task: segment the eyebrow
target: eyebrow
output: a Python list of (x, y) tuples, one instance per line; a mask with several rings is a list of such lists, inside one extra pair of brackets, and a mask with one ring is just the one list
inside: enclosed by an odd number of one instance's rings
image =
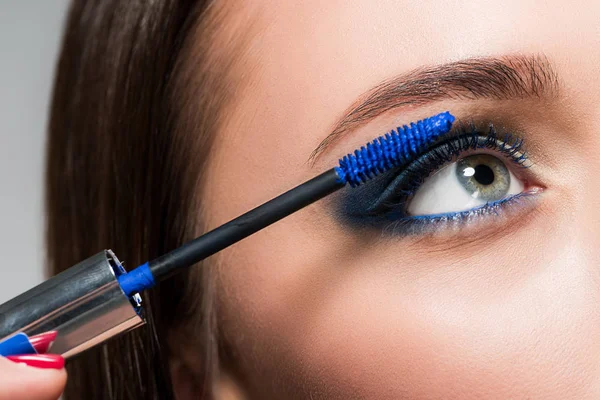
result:
[(435, 66), (423, 67), (385, 81), (368, 91), (349, 107), (344, 114), (336, 123), (331, 132), (310, 155), (309, 164), (313, 164), (320, 155), (343, 136), (388, 111), (405, 106), (420, 106), (445, 99), (456, 100), (474, 100), (483, 98), (499, 100), (530, 98), (552, 98), (558, 95), (560, 84), (559, 78), (548, 58), (543, 55), (519, 55), (494, 58), (474, 58)]

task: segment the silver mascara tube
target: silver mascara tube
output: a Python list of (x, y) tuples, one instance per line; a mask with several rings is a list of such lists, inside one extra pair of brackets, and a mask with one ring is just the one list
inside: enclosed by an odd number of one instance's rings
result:
[(83, 261), (0, 306), (0, 341), (17, 333), (22, 332), (30, 336), (56, 330), (57, 336), (52, 346), (52, 353), (59, 354), (66, 358), (73, 356), (108, 339), (130, 330), (145, 323), (143, 313), (141, 297), (137, 294), (128, 297), (121, 289), (116, 277), (126, 272), (112, 250), (105, 250)]

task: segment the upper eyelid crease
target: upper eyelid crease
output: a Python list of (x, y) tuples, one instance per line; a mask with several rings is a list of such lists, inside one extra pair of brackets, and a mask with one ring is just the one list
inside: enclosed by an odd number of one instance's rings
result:
[(311, 154), (308, 161), (309, 165), (313, 165), (321, 154), (344, 135), (377, 117), (396, 108), (407, 106), (420, 106), (445, 99), (464, 100), (474, 100), (483, 98), (501, 100), (528, 98), (557, 98), (560, 90), (560, 80), (548, 58), (542, 54), (509, 56), (494, 58), (476, 58), (435, 66), (420, 68), (398, 76), (382, 83), (365, 94), (346, 111), (343, 117), (339, 119), (332, 131), (317, 147)]

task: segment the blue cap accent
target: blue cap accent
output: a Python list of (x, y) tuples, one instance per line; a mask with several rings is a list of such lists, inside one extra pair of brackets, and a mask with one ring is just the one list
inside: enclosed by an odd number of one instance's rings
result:
[(394, 167), (402, 165), (409, 161), (441, 136), (449, 132), (456, 118), (448, 112), (445, 112), (396, 129), (376, 139), (352, 153), (339, 160), (339, 167), (335, 167), (340, 182), (349, 184), (353, 187), (357, 186), (380, 174)]
[(123, 292), (128, 296), (141, 292), (154, 286), (155, 285), (155, 281), (149, 266), (148, 261), (146, 263), (127, 273), (121, 275), (117, 278)]
[(37, 352), (31, 344), (27, 335), (23, 333), (18, 333), (0, 342), (0, 356), (6, 357), (7, 356), (25, 354), (37, 354)]

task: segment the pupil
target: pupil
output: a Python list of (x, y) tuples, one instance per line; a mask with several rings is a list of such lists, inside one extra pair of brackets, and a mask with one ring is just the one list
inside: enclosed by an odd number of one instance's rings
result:
[(495, 177), (493, 171), (490, 167), (486, 165), (480, 164), (475, 167), (475, 171), (473, 175), (474, 179), (480, 184), (485, 185), (489, 185), (493, 182)]

